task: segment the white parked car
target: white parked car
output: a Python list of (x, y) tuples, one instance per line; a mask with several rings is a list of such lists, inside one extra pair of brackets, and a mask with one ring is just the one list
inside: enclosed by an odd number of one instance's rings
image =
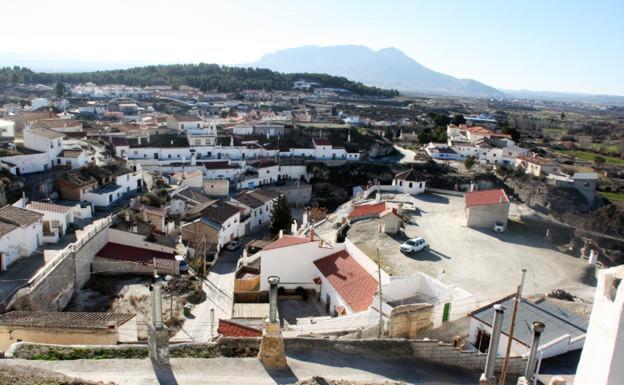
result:
[(429, 247), (428, 243), (423, 239), (419, 237), (417, 237), (409, 240), (401, 244), (400, 248), (401, 252), (408, 253), (416, 252), (420, 251), (424, 249), (428, 249)]
[(237, 249), (240, 245), (240, 241), (233, 240), (227, 244), (225, 248), (230, 251), (233, 251)]

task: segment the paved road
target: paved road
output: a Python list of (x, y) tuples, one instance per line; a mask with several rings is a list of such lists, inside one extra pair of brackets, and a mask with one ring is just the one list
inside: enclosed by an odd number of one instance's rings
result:
[(149, 360), (85, 360), (63, 361), (43, 361), (5, 360), (8, 365), (27, 365), (52, 370), (70, 376), (95, 381), (112, 381), (120, 385), (145, 385), (156, 384), (165, 385), (214, 384), (289, 384), (316, 376), (322, 376), (328, 379), (357, 381), (368, 384), (383, 383), (387, 381), (400, 381), (413, 384), (442, 385), (472, 385), (478, 382), (478, 373), (465, 372), (441, 367), (407, 358), (382, 358), (353, 354), (324, 351), (289, 352), (288, 363), (289, 369), (276, 371), (267, 369), (255, 358), (175, 359), (171, 359), (171, 368), (154, 368)]
[(225, 251), (212, 267), (207, 277), (202, 284), (207, 297), (205, 301), (195, 306), (192, 310), (192, 318), (188, 318), (184, 323), (183, 328), (171, 339), (175, 341), (188, 341), (203, 342), (211, 340), (216, 334), (218, 319), (230, 319), (232, 314), (234, 282), (237, 261), (241, 257), (244, 245), (252, 239), (265, 237), (268, 233), (267, 229), (263, 229), (241, 238), (241, 247), (234, 251)]
[(395, 145), (394, 148), (400, 153), (401, 153), (402, 157), (399, 161), (399, 163), (415, 163), (414, 158), (416, 154), (414, 151)]

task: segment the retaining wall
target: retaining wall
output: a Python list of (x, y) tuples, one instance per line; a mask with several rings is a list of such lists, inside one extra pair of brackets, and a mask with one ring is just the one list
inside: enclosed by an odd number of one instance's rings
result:
[[(462, 351), (448, 344), (432, 340), (378, 339), (357, 340), (312, 338), (284, 338), (286, 351), (298, 351), (323, 350), (383, 357), (413, 357), (416, 362), (421, 360), (459, 369), (478, 372), (485, 369), (486, 354), (469, 351)], [(139, 344), (101, 346), (86, 345), (66, 346), (25, 343), (13, 344), (8, 355), (17, 358), (29, 359), (45, 357), (53, 357), (57, 359), (101, 358), (136, 358), (147, 357), (147, 345)], [(254, 357), (258, 354), (261, 338), (243, 337), (239, 338), (220, 338), (217, 342), (204, 344), (194, 343), (174, 344), (170, 346), (170, 356), (179, 358), (192, 357), (205, 358), (220, 357)], [(510, 357), (507, 374), (514, 375), (523, 375), (527, 360), (520, 357)], [(495, 372), (499, 372), (503, 365), (503, 357), (497, 359)]]
[[(414, 357), (445, 365), (457, 367), (468, 370), (477, 371), (482, 371), (485, 367), (487, 354), (471, 351), (463, 351), (454, 347), (452, 344), (443, 343), (433, 340), (411, 340), (409, 343)], [(521, 357), (510, 357), (508, 367), (507, 373), (512, 374), (519, 375), (523, 374), (527, 364), (527, 360)], [(495, 371), (500, 372), (504, 361), (503, 357), (498, 357), (496, 364)]]

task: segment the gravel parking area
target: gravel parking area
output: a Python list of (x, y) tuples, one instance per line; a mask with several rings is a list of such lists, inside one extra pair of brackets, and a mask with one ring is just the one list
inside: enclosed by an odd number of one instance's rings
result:
[[(520, 281), (522, 268), (528, 269), (524, 294), (543, 294), (555, 288), (564, 289), (588, 301), (592, 301), (594, 288), (582, 282), (587, 266), (586, 261), (557, 251), (541, 234), (536, 234), (519, 222), (510, 221), (506, 232), (499, 235), (488, 229), (479, 230), (465, 227), (464, 200), (460, 197), (432, 194), (421, 194), (412, 199), (418, 210), (405, 210), (405, 235), (392, 236), (378, 232), (376, 219), (354, 223), (347, 236), (372, 258), (376, 261), (376, 249), (379, 248), (383, 268), (393, 275), (407, 275), (420, 271), (436, 277), (443, 277), (447, 281), (473, 293), (477, 300), (484, 304), (513, 293)], [(399, 246), (407, 237), (423, 237), (430, 244), (430, 250), (408, 255), (400, 253)], [(406, 199), (396, 195), (395, 200)], [(519, 209), (512, 206), (512, 213)]]

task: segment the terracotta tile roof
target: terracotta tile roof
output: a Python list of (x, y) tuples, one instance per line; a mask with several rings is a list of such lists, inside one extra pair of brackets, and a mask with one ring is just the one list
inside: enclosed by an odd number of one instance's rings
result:
[(210, 170), (219, 169), (226, 169), (233, 168), (229, 163), (228, 161), (212, 161), (208, 162), (205, 162), (204, 165), (205, 168)]
[(49, 111), (23, 111), (19, 113), (26, 121), (33, 121), (38, 120), (55, 118), (56, 116), (53, 111), (47, 110)]
[(382, 203), (371, 204), (355, 206), (352, 212), (348, 216), (350, 219), (367, 216), (372, 216), (379, 215), (386, 210), (386, 204), (382, 202)]
[(509, 203), (509, 199), (503, 189), (490, 189), (492, 190), (487, 190), (468, 192), (465, 193), (465, 206), (470, 207), (482, 205), (491, 205), (503, 203)]
[(190, 178), (195, 177), (199, 177), (203, 176), (203, 173), (199, 170), (195, 170), (189, 173), (185, 172), (176, 172), (171, 176), (177, 180), (181, 180)]
[(221, 200), (216, 200), (208, 206), (201, 211), (202, 216), (221, 225), (232, 217), (236, 215), (240, 212), (239, 208), (235, 206)]
[(531, 163), (539, 165), (556, 165), (556, 161), (553, 159), (549, 158), (545, 158), (540, 156), (520, 155), (515, 158), (528, 163)]
[(67, 150), (63, 150), (59, 155), (60, 158), (78, 158), (83, 152), (83, 150), (71, 149)]
[(54, 130), (55, 129), (60, 129), (70, 127), (74, 127), (81, 126), (81, 123), (79, 121), (72, 119), (45, 119), (33, 124), (33, 127), (40, 127)]
[(195, 115), (174, 115), (172, 118), (178, 122), (193, 122), (204, 121), (199, 116)]
[(108, 329), (111, 324), (118, 326), (127, 322), (133, 318), (134, 314), (120, 313), (92, 312), (50, 312), (28, 311), (11, 311), (0, 316), (0, 325), (9, 326), (36, 327), (49, 328), (92, 329)]
[(323, 138), (313, 138), (313, 142), (315, 146), (330, 146), (332, 145), (329, 139)]
[(54, 139), (63, 137), (65, 136), (64, 134), (47, 128), (41, 127), (31, 127), (29, 131), (34, 134), (50, 139)]
[(16, 207), (11, 205), (6, 205), (0, 209), (0, 221), (10, 223), (22, 227), (27, 227), (41, 220), (43, 214), (38, 213), (34, 211)]
[(478, 126), (470, 126), (472, 127), (467, 127), (467, 131), (473, 134), (486, 135), (490, 135), (494, 132), (484, 127)]
[(26, 207), (27, 209), (37, 211), (46, 211), (60, 213), (65, 213), (69, 212), (72, 208), (71, 206), (67, 206), (55, 204), (44, 202), (33, 201), (28, 203)]
[(240, 203), (253, 209), (258, 208), (264, 205), (264, 202), (258, 199), (249, 192), (242, 192), (232, 197), (231, 199), (236, 201)]
[(217, 331), (220, 335), (227, 337), (258, 337), (262, 336), (262, 331), (230, 321), (219, 319), (219, 323)]
[(14, 224), (2, 222), (0, 220), (0, 237), (5, 235), (8, 234), (14, 230), (18, 228), (18, 226), (14, 225)]
[(128, 139), (125, 137), (112, 136), (111, 139), (111, 143), (115, 146), (128, 146)]
[(264, 247), (263, 251), (281, 248), (291, 246), (302, 244), (310, 242), (310, 239), (307, 237), (303, 237), (288, 235), (284, 235), (283, 237), (278, 239)]
[(116, 260), (127, 261), (142, 263), (152, 263), (153, 258), (175, 261), (175, 254), (152, 250), (109, 242), (95, 254), (98, 257)]
[(315, 261), (314, 263), (319, 270), (327, 279), (333, 287), (347, 303), (353, 312), (359, 312), (368, 309), (377, 290), (378, 286), (378, 282), (345, 250), (343, 250)]

